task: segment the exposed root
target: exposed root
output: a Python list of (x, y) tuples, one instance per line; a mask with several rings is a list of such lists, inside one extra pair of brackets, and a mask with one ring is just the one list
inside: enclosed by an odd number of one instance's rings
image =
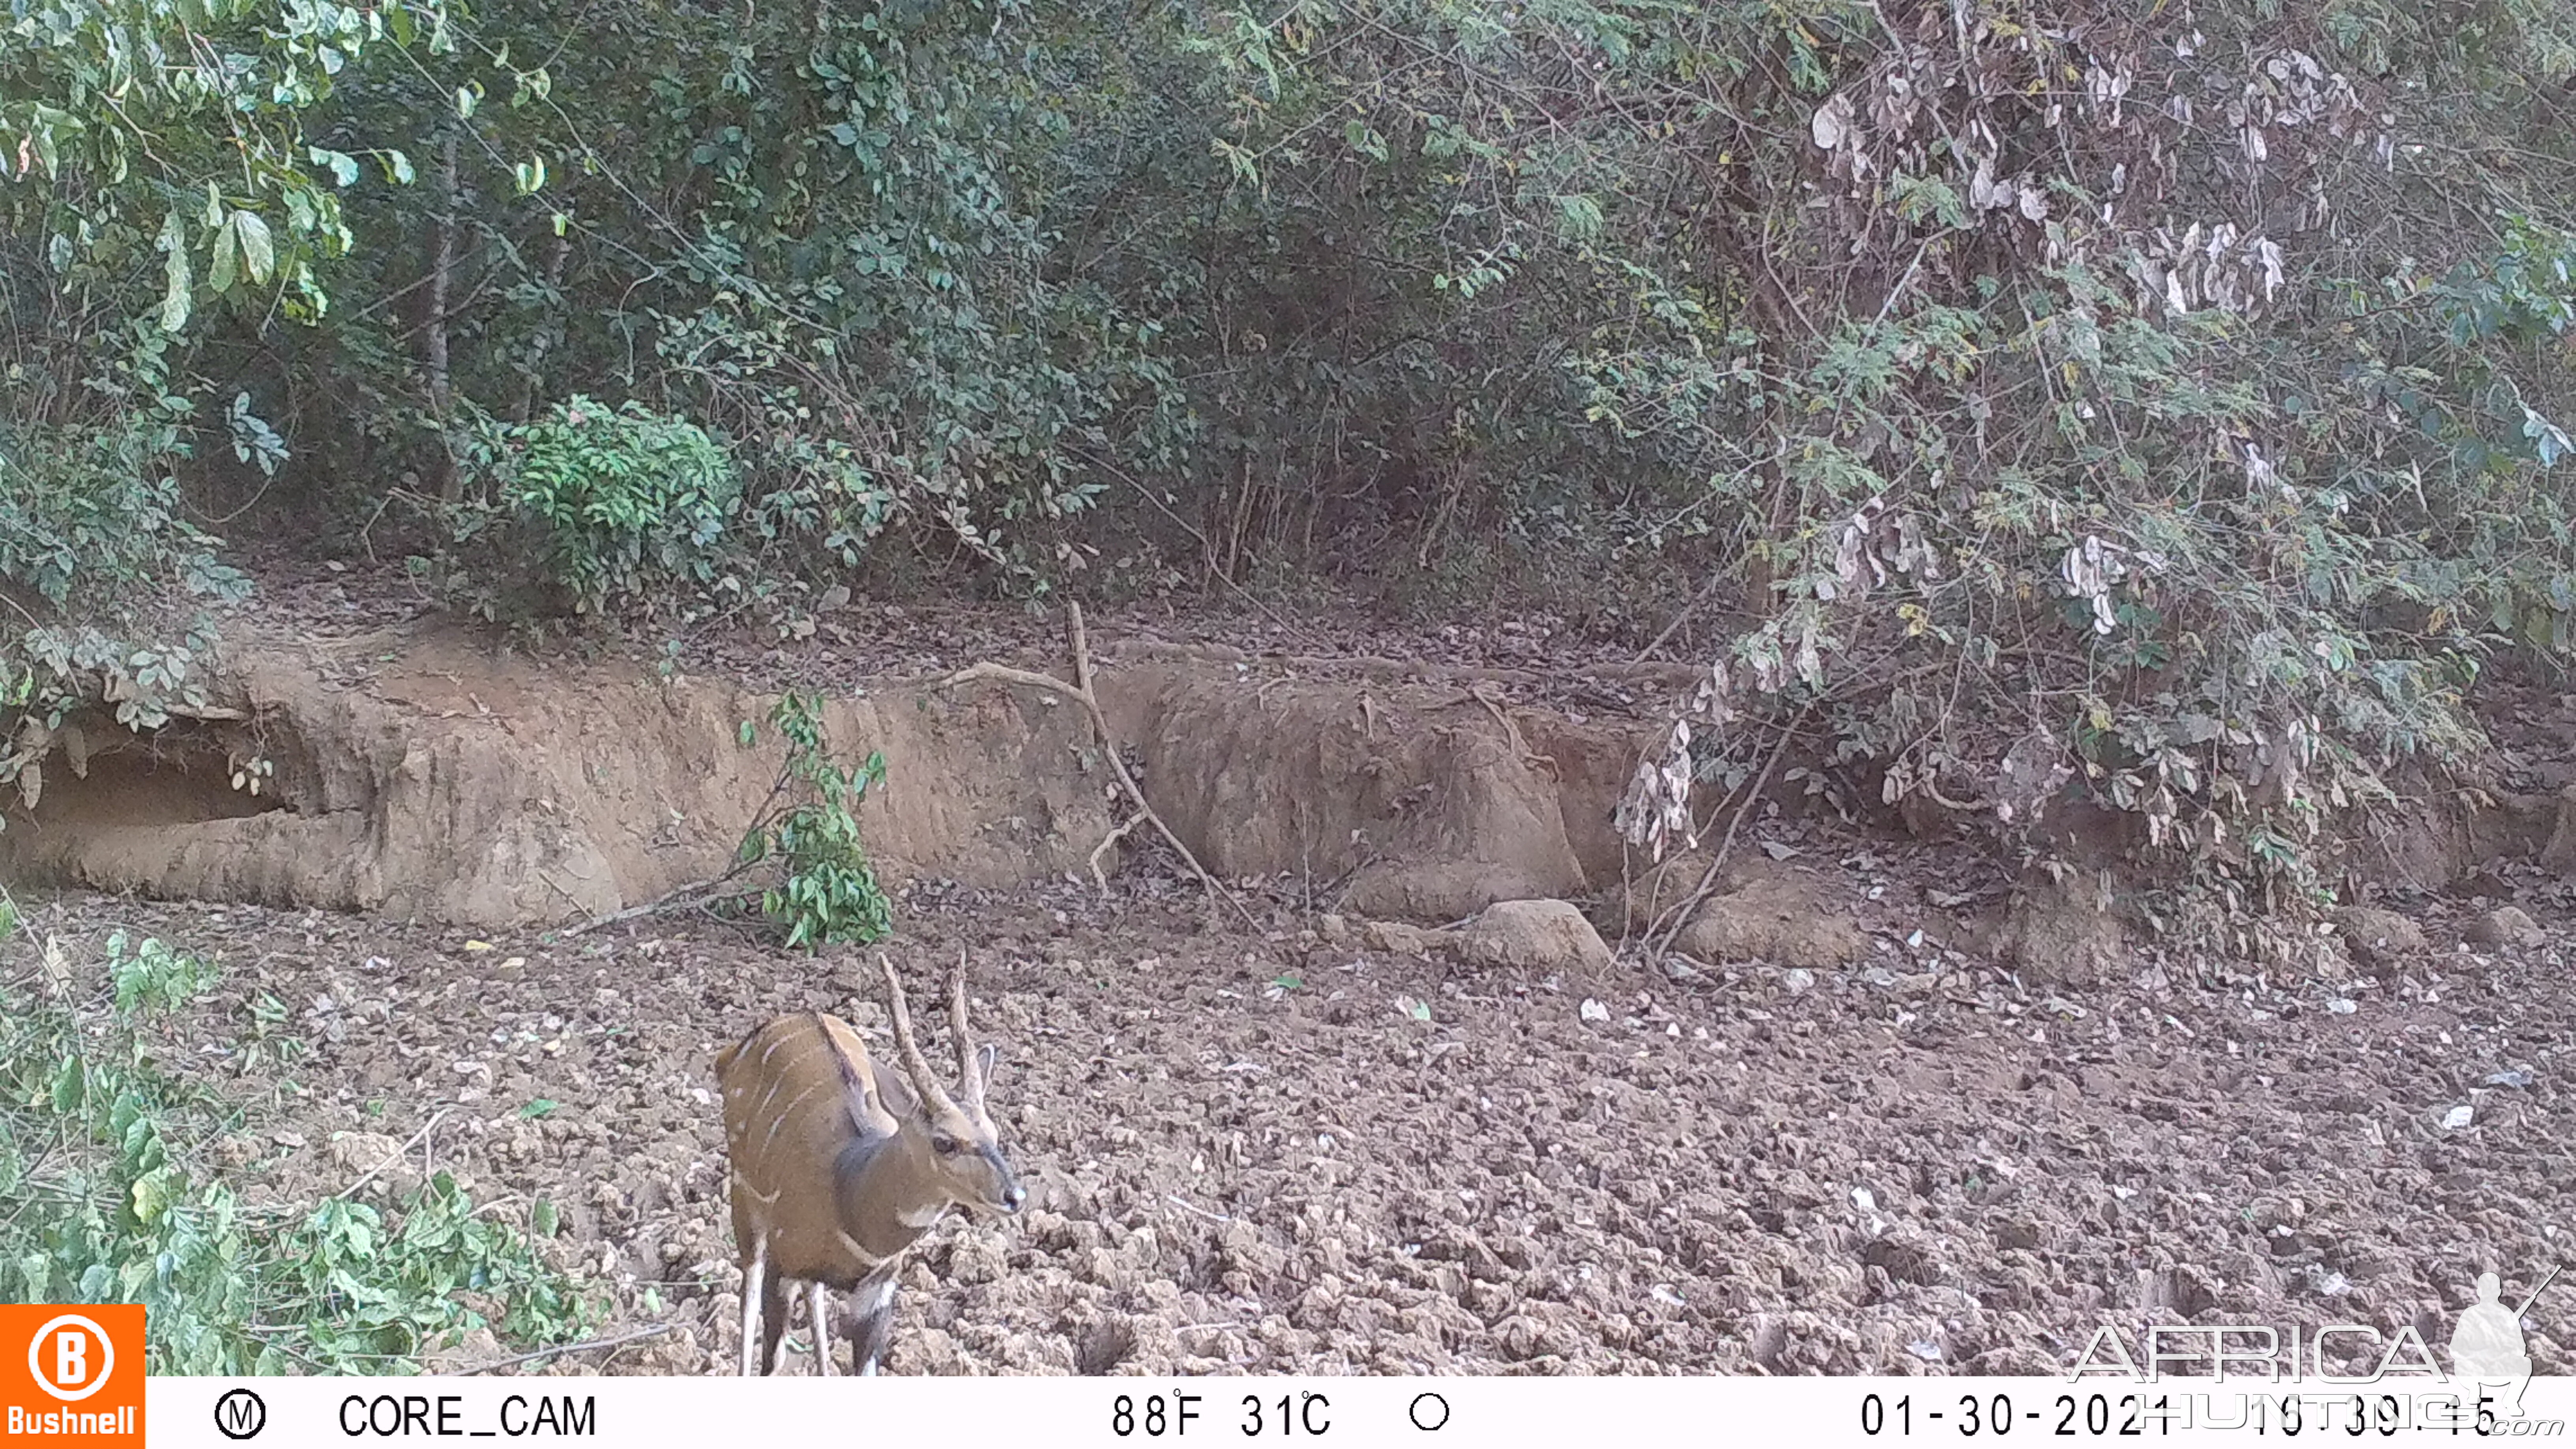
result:
[[(1087, 635), (1078, 603), (1067, 602), (1068, 638), (1076, 678), (1072, 684), (1053, 676), (986, 661), (956, 671), (934, 686), (945, 691), (976, 682), (998, 682), (1050, 692), (1079, 702), (1087, 712), (1112, 771), (1144, 821), (1150, 821), (1197, 877), (1209, 894), (1230, 905), (1249, 924), (1258, 924), (1248, 908), (1203, 866), (1149, 802), (1128, 769), (1094, 689)], [(1098, 849), (1093, 856), (1094, 876), (1106, 890), (1105, 880), (1097, 870)], [(1132, 826), (1132, 822), (1111, 832), (1112, 840)]]
[(1466, 689), (1453, 703), (1473, 702), (1482, 706), (1498, 725), (1520, 759), (1525, 763), (1542, 768), (1551, 781), (1561, 781), (1562, 773), (1554, 758), (1534, 751), (1505, 708), (1496, 683), (1480, 680)]
[(1101, 865), (1102, 856), (1141, 823), (1145, 823), (1146, 817), (1141, 814), (1130, 817), (1107, 832), (1089, 854), (1087, 865), (1098, 890), (1104, 896), (1109, 895), (1109, 887)]

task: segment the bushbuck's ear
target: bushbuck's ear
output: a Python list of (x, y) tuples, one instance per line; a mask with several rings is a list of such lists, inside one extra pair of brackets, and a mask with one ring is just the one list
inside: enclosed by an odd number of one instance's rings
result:
[(884, 1110), (873, 1091), (863, 1079), (844, 1079), (845, 1108), (853, 1124), (862, 1135), (871, 1136), (881, 1134), (884, 1129)]
[(886, 1132), (890, 1114), (874, 1089), (871, 1073), (860, 1066), (836, 1039), (827, 1034), (825, 1040), (841, 1081), (845, 1108), (857, 1130), (864, 1136), (879, 1136)]

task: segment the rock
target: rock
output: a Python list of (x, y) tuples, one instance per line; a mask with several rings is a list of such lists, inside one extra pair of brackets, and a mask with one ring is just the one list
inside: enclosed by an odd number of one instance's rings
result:
[(1488, 907), (1459, 932), (1468, 955), (1488, 964), (1542, 972), (1595, 971), (1611, 966), (1613, 958), (1608, 946), (1580, 909), (1560, 899), (1499, 901)]
[(2576, 869), (2576, 784), (2570, 784), (2562, 788), (2557, 801), (2552, 830), (2539, 855), (2539, 861), (2546, 868), (2564, 874)]
[(2528, 914), (2519, 908), (2510, 905), (2496, 907), (2472, 919), (2465, 932), (2466, 939), (2475, 944), (2526, 949), (2546, 945), (2547, 935)]
[(1706, 875), (1709, 861), (1705, 851), (1682, 851), (1628, 876), (1623, 894), (1627, 929), (1632, 933), (1644, 931), (1662, 919), (1663, 913), (1680, 906)]
[(2356, 905), (2337, 908), (2328, 917), (2340, 931), (2353, 958), (2366, 967), (2379, 971), (2394, 970), (2430, 948), (2424, 931), (2410, 919), (2394, 911), (2371, 906)]
[(673, 1331), (643, 1344), (638, 1367), (646, 1374), (657, 1376), (696, 1376), (707, 1371), (707, 1350), (699, 1342), (692, 1327), (677, 1324)]
[(509, 1355), (489, 1328), (478, 1327), (467, 1330), (453, 1343), (432, 1346), (420, 1355), (421, 1372), (434, 1375), (452, 1375), (483, 1367)]
[(327, 1152), (334, 1165), (354, 1178), (374, 1170), (367, 1186), (397, 1200), (422, 1186), (421, 1174), (402, 1154), (402, 1144), (390, 1135), (359, 1131), (343, 1131), (333, 1133)]
[(1475, 860), (1432, 860), (1412, 863), (1378, 862), (1354, 875), (1346, 897), (1351, 908), (1363, 914), (1426, 921), (1452, 921), (1471, 915), (1493, 902), (1581, 890), (1581, 876), (1529, 871)]
[(2062, 985), (2085, 985), (2118, 975), (2128, 965), (2132, 950), (2131, 936), (2122, 918), (2102, 902), (2100, 890), (2091, 880), (2056, 882), (2043, 873), (2034, 873), (2017, 892), (1995, 943), (1995, 953), (2032, 981)]
[(1398, 954), (1427, 955), (1438, 938), (1438, 932), (1391, 921), (1370, 921), (1361, 935), (1369, 949)]
[(1757, 876), (1731, 892), (1709, 898), (1675, 940), (1676, 947), (1686, 955), (1708, 962), (1761, 961), (1784, 967), (1826, 970), (1842, 967), (1867, 953), (1869, 939), (1852, 916), (1837, 907), (1824, 883), (1800, 871)]
[(956, 1239), (951, 1249), (946, 1276), (952, 1282), (969, 1285), (996, 1282), (1008, 1272), (1007, 1262), (996, 1234), (989, 1232), (967, 1232)]

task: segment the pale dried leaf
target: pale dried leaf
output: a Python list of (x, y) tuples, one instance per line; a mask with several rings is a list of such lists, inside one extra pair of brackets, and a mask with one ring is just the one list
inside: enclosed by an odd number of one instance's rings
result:
[(1811, 139), (1817, 148), (1831, 151), (1838, 148), (1853, 129), (1853, 106), (1847, 94), (1837, 94), (1817, 109), (1811, 118)]

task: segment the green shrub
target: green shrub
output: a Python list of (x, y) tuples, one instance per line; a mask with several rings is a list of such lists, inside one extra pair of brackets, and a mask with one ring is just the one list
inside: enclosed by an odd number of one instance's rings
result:
[[(892, 931), (892, 908), (868, 857), (856, 811), (867, 790), (883, 787), (886, 761), (875, 751), (858, 768), (843, 767), (832, 758), (823, 732), (821, 703), (814, 696), (790, 692), (771, 710), (771, 723), (788, 739), (789, 751), (770, 801), (793, 801), (782, 808), (766, 809), (746, 833), (737, 855), (737, 868), (774, 860), (780, 878), (759, 897), (763, 914), (783, 932), (789, 948), (876, 941)], [(756, 736), (746, 721), (742, 743), (750, 745)]]
[[(577, 395), (535, 423), (488, 429), (470, 455), (488, 481), (488, 496), (460, 506), (451, 516), (457, 542), (491, 559), (501, 577), (535, 575), (577, 614), (668, 601), (673, 584), (688, 592), (716, 583), (732, 555), (732, 524), (743, 497), (740, 477), (727, 447), (696, 424), (629, 403), (614, 409)], [(486, 594), (486, 614), (501, 603)]]
[(212, 645), (212, 622), (204, 606), (240, 599), (248, 590), (245, 576), (215, 559), (219, 541), (185, 519), (171, 465), (184, 453), (184, 402), (166, 400), (110, 422), (78, 427), (12, 425), (0, 416), (0, 599), (15, 607), (0, 608), (0, 783), (16, 783), (21, 800), (32, 807), (41, 795), (53, 728), (82, 703), (108, 702), (118, 722), (138, 730), (161, 726), (173, 711), (204, 705), (202, 658)]

